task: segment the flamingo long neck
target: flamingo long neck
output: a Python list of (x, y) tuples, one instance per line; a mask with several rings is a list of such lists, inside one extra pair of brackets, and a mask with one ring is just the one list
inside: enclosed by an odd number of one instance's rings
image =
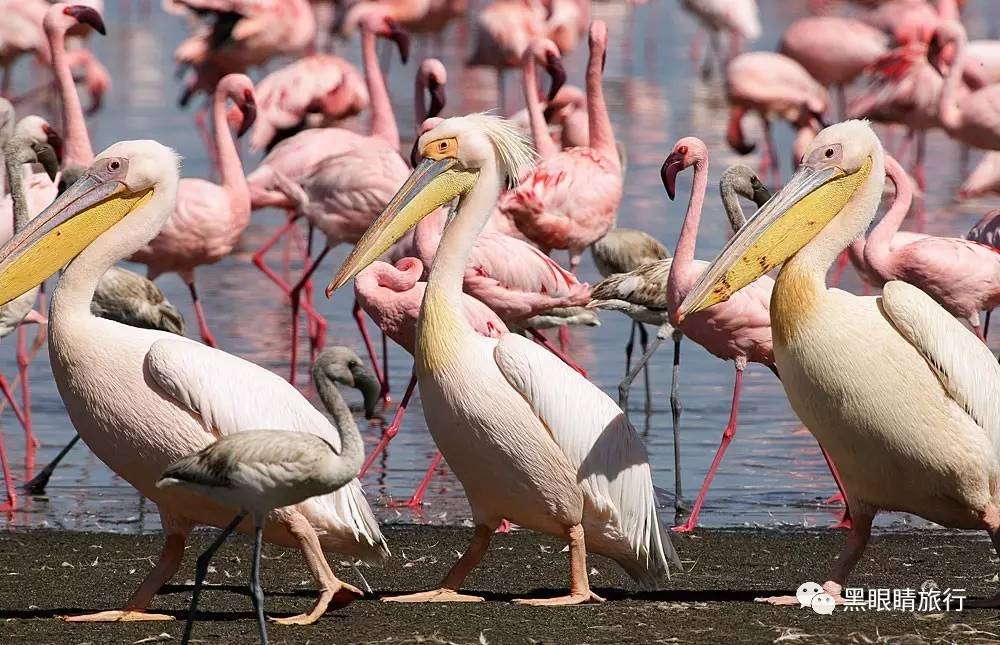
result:
[(545, 158), (557, 152), (557, 148), (548, 131), (543, 112), (538, 96), (537, 71), (535, 59), (531, 52), (526, 52), (522, 75), (523, 87), (532, 138), (536, 149), (541, 158)]
[(28, 223), (30, 218), (27, 198), (24, 188), (24, 176), (21, 166), (23, 161), (14, 154), (5, 158), (5, 166), (12, 203), (13, 215), (13, 229), (15, 233), (21, 231)]
[(71, 72), (65, 46), (65, 30), (54, 30), (49, 35), (49, 43), (51, 51), (53, 71), (56, 78), (62, 106), (62, 122), (65, 133), (65, 152), (63, 160), (63, 167), (74, 165), (86, 167), (93, 161), (94, 155), (86, 125), (81, 104)]
[(417, 364), (424, 370), (433, 371), (451, 362), (457, 355), (457, 350), (463, 339), (477, 335), (464, 314), (463, 287), (465, 268), (478, 236), (488, 221), (502, 189), (495, 162), (491, 160), (480, 169), (480, 176), (474, 188), (460, 200), (457, 214), (445, 229), (430, 272), (418, 322), (418, 337), (416, 351)]
[(961, 125), (962, 115), (957, 100), (965, 64), (966, 46), (966, 38), (961, 32), (955, 40), (955, 55), (941, 91), (938, 118), (946, 129), (956, 129)]
[(212, 110), (214, 131), (213, 136), (213, 141), (219, 168), (221, 184), (229, 196), (231, 204), (249, 203), (249, 190), (245, 177), (241, 160), (239, 156), (233, 136), (228, 124), (226, 112), (227, 91), (221, 87), (217, 87), (213, 95)]
[(416, 127), (419, 136), (420, 127), (427, 116), (427, 105), (426, 98), (427, 78), (423, 71), (418, 71), (415, 80), (415, 96), (414, 111)]
[(873, 219), (881, 198), (885, 174), (882, 152), (878, 150), (874, 155), (870, 174), (838, 213), (811, 241), (783, 264), (772, 293), (770, 309), (774, 341), (786, 346), (814, 320), (819, 303), (827, 292), (826, 275), (839, 254), (865, 232)]
[(692, 190), (683, 224), (673, 258), (668, 278), (668, 308), (672, 316), (683, 300), (695, 276), (692, 272), (699, 224), (708, 182), (708, 157), (702, 157), (695, 162)]
[(891, 247), (891, 240), (898, 231), (908, 212), (912, 202), (912, 189), (909, 181), (901, 167), (896, 164), (886, 163), (886, 174), (893, 182), (896, 188), (895, 196), (891, 206), (884, 215), (882, 219), (869, 235), (867, 242), (864, 247), (864, 259), (870, 269), (884, 281), (891, 279), (892, 258)]
[(586, 86), (590, 147), (598, 151), (609, 161), (614, 164), (619, 164), (614, 134), (604, 97), (602, 81), (604, 55), (605, 49), (603, 45), (592, 48), (586, 75)]
[(331, 417), (339, 435), (342, 449), (338, 466), (338, 472), (335, 476), (344, 478), (345, 483), (353, 479), (361, 467), (364, 456), (364, 448), (363, 441), (352, 413), (336, 385), (328, 378), (322, 377), (315, 380), (318, 394)]
[(960, 13), (957, 2), (956, 0), (939, 0), (937, 4), (937, 9), (939, 16), (942, 20), (960, 20)]
[(724, 182), (720, 184), (720, 193), (723, 205), (733, 233), (735, 233), (741, 229), (746, 222), (746, 218), (739, 200), (739, 196), (735, 187), (731, 182)]
[(362, 28), (362, 50), (366, 79), (366, 83), (370, 98), (371, 110), (371, 135), (381, 138), (397, 149), (399, 148), (399, 134), (390, 99), (381, 67), (380, 67), (376, 50), (376, 35), (369, 28)]

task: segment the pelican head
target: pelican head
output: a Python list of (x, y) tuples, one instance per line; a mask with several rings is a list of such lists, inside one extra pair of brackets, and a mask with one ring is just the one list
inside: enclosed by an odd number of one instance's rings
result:
[(490, 114), (473, 114), (441, 120), (421, 135), (415, 148), (419, 153), (414, 170), (360, 240), (326, 290), (328, 296), (374, 261), (422, 219), (440, 207), (456, 199), (463, 200), (479, 185), (489, 184), (494, 193), (493, 202), (503, 186), (511, 187), (534, 162), (535, 154), (526, 138), (507, 120)]
[[(81, 177), (0, 249), (0, 303), (6, 303), (38, 285), (72, 260), (106, 232), (114, 233), (115, 248), (106, 250), (113, 262), (133, 252), (156, 234), (170, 213), (178, 179), (179, 157), (170, 149), (154, 141), (127, 141), (114, 144), (100, 154)], [(148, 208), (154, 200), (158, 207)]]
[(702, 275), (678, 309), (677, 322), (692, 314), (729, 299), (731, 295), (810, 245), (822, 250), (818, 257), (831, 262), (836, 255), (867, 228), (877, 207), (884, 181), (884, 157), (880, 143), (867, 121), (852, 120), (830, 126), (819, 133), (804, 154), (799, 167), (786, 186), (774, 195), (727, 244), (719, 256)]
[(347, 347), (337, 346), (327, 348), (320, 353), (315, 362), (312, 369), (313, 380), (318, 387), (322, 387), (324, 380), (358, 389), (363, 394), (365, 418), (370, 420), (374, 416), (375, 410), (381, 399), (381, 387), (377, 378), (358, 356), (355, 351)]

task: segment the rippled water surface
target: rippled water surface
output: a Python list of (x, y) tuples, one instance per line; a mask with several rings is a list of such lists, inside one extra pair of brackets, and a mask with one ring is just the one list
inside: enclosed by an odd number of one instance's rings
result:
[[(675, 243), (690, 188), (690, 171), (680, 177), (677, 202), (667, 201), (657, 171), (676, 139), (693, 133), (707, 141), (712, 154), (711, 185), (696, 256), (711, 260), (725, 240), (726, 226), (714, 187), (723, 167), (740, 159), (725, 147), (726, 106), (720, 81), (703, 82), (687, 56), (694, 25), (673, 0), (655, 0), (628, 13), (623, 3), (595, 4), (594, 15), (608, 21), (611, 37), (604, 85), (617, 135), (628, 151), (628, 171), (618, 224), (648, 231), (671, 247)], [(840, 508), (821, 503), (836, 490), (814, 440), (797, 422), (774, 375), (756, 364), (747, 370), (738, 433), (715, 480), (701, 522), (710, 526), (831, 524)], [(154, 11), (151, 19), (123, 13), (120, 2), (107, 2), (108, 37), (95, 37), (95, 50), (113, 74), (114, 85), (103, 110), (89, 121), (96, 150), (120, 139), (154, 138), (174, 147), (184, 156), (184, 175), (209, 177), (209, 162), (194, 124), (194, 113), (176, 108), (179, 85), (173, 75), (172, 52), (185, 34), (181, 20)], [(283, 215), (277, 212), (257, 212), (238, 251), (220, 263), (197, 270), (208, 319), (222, 348), (283, 374), (287, 371), (290, 329), (288, 309), (279, 292), (250, 263), (250, 253), (263, 242)], [(0, 526), (137, 531), (155, 530), (159, 521), (154, 508), (80, 444), (55, 474), (46, 496), (23, 500), (23, 509), (0, 519)], [(389, 502), (407, 500), (435, 452), (416, 399), (396, 440), (364, 481), (369, 498), (385, 521), (461, 523), (470, 516), (460, 485), (445, 467), (434, 478), (423, 509), (394, 508)], [(691, 500), (702, 482), (728, 416), (734, 368), (686, 341), (682, 354), (682, 447), (685, 496)], [(495, 80), (490, 70), (462, 68), (461, 62), (471, 45), (468, 22), (458, 21), (436, 40), (416, 39), (414, 60), (405, 68), (394, 58), (389, 78), (397, 117), (405, 139), (412, 133), (412, 76), (421, 57), (437, 54), (449, 68), (448, 115), (495, 107)], [(964, 159), (958, 147), (936, 132), (929, 139), (926, 231), (961, 236), (996, 200), (955, 204), (953, 195), (980, 153)], [(671, 351), (666, 347), (652, 360), (652, 414), (644, 420), (641, 389), (632, 394), (632, 419), (644, 430), (658, 487), (673, 491), (674, 474), (668, 393)], [(594, 382), (613, 394), (624, 369), (623, 347), (630, 323), (625, 317), (605, 312), (599, 328), (573, 332), (570, 352), (588, 369)], [(44, 349), (31, 368), (34, 424), (43, 447), (33, 456), (36, 465), (46, 464), (74, 432), (56, 391)], [(351, 293), (348, 288), (316, 303), (330, 322), (329, 342), (363, 348), (350, 315)], [(773, 50), (784, 26), (801, 14), (804, 1), (760, 0), (764, 34), (754, 47)], [(1000, 2), (971, 0), (967, 12), (972, 37), (990, 35), (989, 26), (1000, 27)], [(0, 418), (7, 448), (19, 480), (29, 468), (20, 430), (9, 411)], [(410, 373), (411, 359), (394, 345), (389, 351), (393, 394), (400, 397)], [(164, 276), (159, 283), (195, 327), (187, 291), (176, 276)], [(582, 85), (586, 53), (582, 48), (567, 58), (570, 81)], [(318, 274), (324, 283), (349, 251), (344, 247), (333, 250)], [(15, 372), (13, 335), (0, 352), (0, 367), (12, 378)], [(791, 131), (779, 124), (776, 135), (787, 177)], [(581, 277), (594, 284), (600, 277), (588, 255), (580, 268)], [(337, 52), (360, 64), (357, 44), (340, 46)], [(30, 87), (30, 66), (22, 64), (16, 87)], [(378, 425), (362, 428), (370, 446), (380, 437)], [(848, 271), (843, 287), (860, 292), (857, 276)], [(519, 86), (510, 77), (507, 92), (514, 97)], [(260, 157), (246, 155), (246, 168), (252, 169)], [(911, 521), (898, 515), (884, 522)], [(368, 127), (363, 118), (350, 127)]]

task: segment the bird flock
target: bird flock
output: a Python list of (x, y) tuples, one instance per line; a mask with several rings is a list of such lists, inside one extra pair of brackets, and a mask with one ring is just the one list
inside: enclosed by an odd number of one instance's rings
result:
[[(739, 156), (756, 151), (744, 121), (759, 116), (763, 143), (757, 171), (742, 163), (725, 169), (717, 188), (733, 234), (715, 260), (697, 259), (698, 234), (709, 189), (709, 146), (696, 136), (683, 136), (664, 152), (659, 178), (669, 201), (678, 198), (677, 176), (692, 174), (690, 194), (674, 250), (643, 231), (615, 226), (626, 183), (626, 153), (615, 135), (604, 93), (609, 31), (586, 0), (404, 1), (164, 0), (161, 7), (191, 29), (175, 51), (182, 106), (200, 104), (194, 115), (217, 181), (184, 175), (178, 153), (154, 139), (119, 141), (95, 155), (86, 123), (113, 80), (91, 48), (91, 39), (107, 34), (101, 1), (0, 0), (0, 64), (3, 68), (0, 131), (5, 171), (0, 256), (0, 339), (16, 334), (18, 378), (0, 377), (0, 389), (34, 451), (28, 366), (46, 344), (53, 380), (77, 435), (24, 489), (38, 494), (77, 439), (159, 510), (165, 540), (158, 561), (121, 608), (67, 617), (70, 622), (173, 620), (152, 610), (155, 593), (179, 571), (188, 535), (199, 524), (224, 529), (199, 560), (182, 643), (191, 639), (198, 599), (213, 553), (234, 530), (254, 535), (250, 588), (262, 643), (268, 640), (259, 562), (263, 541), (300, 550), (319, 592), (309, 611), (273, 622), (305, 625), (369, 592), (338, 578), (325, 553), (376, 563), (392, 556), (359, 480), (398, 432), (412, 395), (418, 388), (427, 428), (439, 451), (407, 504), (418, 507), (442, 458), (461, 484), (475, 525), (471, 542), (437, 586), (409, 595), (382, 594), (385, 602), (480, 602), (461, 588), (497, 533), (513, 526), (558, 537), (568, 543), (569, 591), (563, 596), (515, 600), (535, 607), (603, 602), (588, 581), (588, 553), (613, 559), (641, 588), (661, 588), (684, 566), (663, 523), (646, 446), (628, 418), (630, 385), (643, 372), (647, 412), (654, 398), (650, 358), (664, 340), (673, 344), (670, 402), (673, 428), (677, 533), (695, 531), (712, 482), (737, 432), (746, 366), (759, 362), (778, 378), (795, 413), (820, 446), (843, 507), (847, 538), (823, 588), (837, 601), (881, 511), (905, 511), (951, 528), (986, 530), (1000, 555), (1000, 364), (987, 345), (990, 311), (1000, 304), (1000, 208), (954, 238), (901, 230), (939, 161), (927, 158), (926, 132), (939, 128), (959, 145), (986, 151), (958, 198), (1000, 190), (1000, 41), (967, 39), (961, 0), (802, 1), (815, 15), (786, 24), (777, 51), (744, 51), (762, 32), (756, 0), (678, 0), (701, 27), (690, 52), (705, 80), (721, 79), (730, 111), (724, 139)], [(196, 286), (196, 270), (234, 254), (255, 211), (271, 208), (286, 216), (251, 257), (263, 275), (261, 298), (272, 282), (290, 304), (288, 378), (220, 349)], [(685, 340), (734, 365), (733, 399), (717, 451), (690, 510), (681, 488), (681, 347)], [(386, 67), (411, 58), (411, 36), (433, 39), (463, 15), (475, 26), (467, 64), (497, 71), (496, 111), (447, 116), (448, 69), (434, 57), (416, 65), (411, 149), (393, 111)], [(614, 399), (593, 383), (574, 356), (567, 328), (597, 326), (599, 310), (631, 318), (624, 378)], [(387, 340), (413, 356), (412, 380), (370, 452), (340, 387), (359, 390), (367, 419), (391, 411)], [(361, 351), (326, 344), (327, 321), (314, 302), (314, 280), (333, 271), (325, 295), (352, 284)], [(152, 280), (176, 272), (189, 289), (201, 342), (188, 337), (184, 319)], [(54, 93), (58, 108), (52, 119), (15, 113), (33, 93)], [(568, 84), (563, 58), (577, 47), (588, 50), (582, 89)], [(6, 513), (19, 509), (18, 489), (0, 437)], [(307, 361), (324, 415), (295, 383), (301, 361)], [(591, 287), (576, 276), (587, 248), (604, 279)], [(771, 131), (778, 119), (796, 130), (792, 150), (779, 150)], [(861, 276), (863, 296), (836, 288), (848, 264)], [(273, 266), (277, 247), (300, 257), (302, 272)], [(18, 88), (12, 69), (34, 63), (34, 88)], [(525, 109), (517, 112), (505, 81), (519, 73)], [(363, 70), (332, 52), (359, 42)], [(340, 268), (323, 265), (332, 248), (352, 247)], [(240, 138), (264, 157), (247, 173)], [(146, 265), (146, 278), (117, 265), (124, 260)], [(779, 157), (789, 154), (794, 172), (783, 179)], [(367, 114), (368, 127), (349, 127), (343, 120)], [(85, 113), (76, 87), (81, 83), (91, 96)], [(792, 605), (794, 595), (759, 600)], [(382, 334), (381, 356), (369, 326)], [(1000, 607), (1000, 593), (981, 604)], [(900, 125), (906, 138), (887, 140)]]

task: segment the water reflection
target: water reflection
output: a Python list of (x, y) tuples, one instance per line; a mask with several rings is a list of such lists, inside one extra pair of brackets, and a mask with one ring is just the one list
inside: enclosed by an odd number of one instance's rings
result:
[[(608, 21), (611, 35), (605, 89), (617, 135), (628, 151), (628, 171), (618, 225), (644, 229), (673, 247), (690, 190), (690, 173), (680, 176), (677, 202), (668, 202), (659, 181), (658, 169), (676, 138), (693, 133), (706, 140), (712, 155), (709, 185), (714, 187), (724, 166), (740, 159), (725, 146), (726, 105), (720, 80), (703, 81), (687, 55), (694, 27), (674, 0), (656, 0), (629, 13), (622, 3), (595, 3), (594, 16)], [(754, 364), (747, 370), (739, 430), (714, 483), (701, 519), (704, 526), (831, 524), (840, 510), (820, 503), (836, 490), (813, 438), (801, 429), (773, 374)], [(89, 121), (96, 150), (126, 138), (155, 138), (175, 147), (183, 156), (186, 176), (209, 176), (209, 164), (191, 113), (175, 107), (180, 88), (173, 75), (172, 51), (184, 36), (183, 23), (154, 11), (151, 21), (138, 10), (124, 16), (121, 3), (107, 3), (108, 38), (94, 38), (94, 47), (111, 72), (115, 83), (102, 111)], [(252, 266), (249, 256), (284, 218), (281, 212), (256, 213), (236, 254), (215, 265), (198, 269), (206, 313), (222, 347), (285, 375), (289, 347), (289, 315), (281, 293)], [(78, 530), (149, 531), (159, 527), (156, 511), (81, 445), (55, 474), (46, 497), (24, 500), (24, 510), (0, 520), (6, 527), (45, 526)], [(435, 453), (416, 396), (399, 434), (363, 482), (379, 514), (386, 521), (459, 523), (470, 517), (460, 486), (444, 466), (430, 485), (425, 508), (416, 510), (391, 506), (388, 502), (408, 499)], [(733, 377), (732, 367), (685, 341), (682, 362), (682, 448), (686, 497), (694, 497), (715, 451), (728, 415)], [(927, 233), (963, 234), (997, 199), (955, 204), (952, 197), (980, 152), (964, 163), (961, 149), (936, 132), (928, 140), (930, 188), (925, 198)], [(448, 114), (488, 109), (497, 103), (494, 72), (462, 66), (469, 47), (469, 24), (460, 21), (440, 37), (416, 37), (414, 61), (434, 53), (449, 67)], [(653, 393), (651, 415), (643, 419), (643, 394), (634, 391), (631, 414), (638, 427), (645, 428), (657, 486), (672, 491), (674, 478), (669, 389), (671, 352), (668, 343), (651, 361)], [(624, 370), (623, 347), (631, 323), (623, 316), (604, 314), (599, 328), (572, 332), (572, 351), (598, 385), (613, 394)], [(44, 465), (73, 433), (53, 383), (44, 349), (31, 368), (35, 431), (44, 444), (35, 459)], [(316, 306), (330, 320), (328, 342), (362, 347), (350, 313), (352, 295), (345, 289), (329, 300), (318, 296)], [(405, 150), (413, 134), (412, 78), (417, 62), (404, 67), (394, 61), (388, 74)], [(707, 200), (696, 256), (710, 260), (721, 247), (729, 231), (715, 192)], [(761, 3), (765, 34), (755, 47), (773, 50), (783, 26), (803, 12), (801, 1), (775, 0)], [(27, 474), (21, 433), (9, 412), (0, 419), (17, 477)], [(411, 358), (399, 348), (390, 347), (389, 371), (394, 395), (400, 397), (411, 371)], [(967, 10), (973, 30), (1000, 23), (1000, 4), (987, 0), (973, 0)], [(165, 276), (159, 283), (190, 320), (194, 319), (186, 289), (176, 276)], [(791, 130), (779, 124), (774, 130), (784, 174), (788, 173)], [(586, 53), (582, 48), (566, 59), (571, 82), (582, 85)], [(347, 256), (347, 247), (333, 250), (318, 274), (323, 279)], [(6, 375), (16, 373), (12, 342), (0, 355), (0, 366)], [(338, 53), (360, 65), (357, 44), (338, 45)], [(581, 265), (581, 278), (594, 283), (599, 277), (589, 258)], [(31, 66), (21, 65), (15, 87), (30, 87)], [(842, 286), (860, 293), (860, 280), (849, 270)], [(370, 448), (379, 439), (379, 427), (370, 425), (365, 433)], [(512, 74), (507, 80), (509, 97), (519, 95), (519, 84)], [(296, 253), (285, 258), (290, 272), (302, 269)], [(748, 136), (759, 137), (759, 125), (748, 117)], [(352, 119), (349, 128), (367, 129), (365, 117)], [(31, 109), (51, 110), (43, 95)], [(280, 267), (283, 254), (277, 250), (268, 259)], [(246, 168), (253, 168), (259, 157), (247, 154)], [(879, 129), (898, 141), (902, 133)], [(306, 384), (309, 374), (303, 367), (299, 381)], [(883, 522), (903, 521), (890, 515)]]

